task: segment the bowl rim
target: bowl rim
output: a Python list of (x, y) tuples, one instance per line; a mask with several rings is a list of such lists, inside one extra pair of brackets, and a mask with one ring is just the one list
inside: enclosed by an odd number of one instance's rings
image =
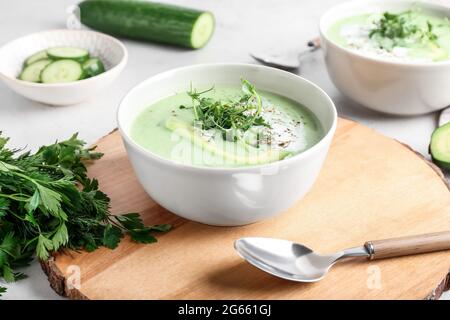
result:
[[(247, 63), (201, 63), (172, 69), (159, 73), (144, 80), (129, 90), (121, 100), (117, 109), (116, 118), (118, 126), (118, 130), (123, 140), (144, 156), (153, 160), (163, 165), (170, 166), (192, 172), (236, 173), (246, 171), (263, 170), (263, 169), (277, 166), (281, 164), (287, 165), (293, 162), (299, 161), (313, 153), (327, 143), (326, 141), (331, 140), (336, 130), (338, 118), (337, 110), (335, 104), (325, 91), (314, 83), (298, 75), (282, 70), (266, 66)], [(237, 167), (223, 167), (219, 166), (215, 167), (202, 166), (184, 163), (162, 157), (144, 148), (134, 141), (124, 129), (122, 125), (121, 115), (125, 112), (125, 101), (138, 90), (152, 82), (158, 81), (181, 71), (187, 71), (209, 67), (232, 67), (253, 68), (286, 75), (292, 80), (297, 81), (301, 81), (315, 89), (325, 98), (331, 113), (332, 119), (332, 123), (330, 127), (324, 135), (318, 142), (308, 149), (289, 158), (268, 163), (256, 165), (252, 165)], [(310, 109), (315, 115), (314, 111)]]
[(96, 31), (91, 30), (77, 29), (51, 29), (28, 34), (12, 40), (6, 43), (0, 47), (0, 56), (4, 48), (10, 45), (14, 44), (14, 42), (19, 41), (25, 38), (41, 34), (50, 33), (60, 33), (64, 32), (83, 33), (90, 33), (98, 37), (102, 37), (113, 43), (119, 47), (122, 51), (123, 55), (120, 61), (115, 65), (111, 68), (100, 74), (94, 77), (89, 78), (70, 82), (58, 83), (53, 83), (49, 84), (41, 83), (28, 82), (6, 74), (0, 69), (0, 76), (4, 78), (14, 82), (20, 85), (25, 86), (39, 88), (45, 88), (62, 87), (73, 86), (81, 83), (85, 84), (86, 83), (95, 81), (103, 78), (107, 76), (111, 71), (115, 70), (120, 69), (127, 63), (128, 59), (128, 51), (125, 45), (119, 40), (107, 34)]
[(369, 56), (358, 51), (347, 48), (330, 39), (327, 35), (327, 30), (325, 30), (325, 22), (331, 18), (334, 11), (343, 7), (358, 5), (359, 6), (364, 6), (364, 4), (385, 4), (400, 3), (414, 5), (428, 9), (444, 12), (450, 12), (450, 7), (445, 6), (438, 3), (427, 2), (423, 2), (415, 0), (397, 0), (394, 2), (387, 0), (351, 0), (337, 4), (329, 8), (321, 17), (319, 23), (319, 32), (321, 37), (331, 44), (350, 55), (369, 61), (376, 62), (383, 64), (414, 68), (437, 68), (450, 65), (450, 58), (446, 60), (442, 61), (417, 62), (409, 61), (397, 61), (375, 56)]

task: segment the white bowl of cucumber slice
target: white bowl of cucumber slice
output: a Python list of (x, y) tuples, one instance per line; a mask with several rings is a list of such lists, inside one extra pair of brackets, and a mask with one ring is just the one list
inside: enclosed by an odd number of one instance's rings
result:
[(32, 100), (51, 105), (67, 105), (79, 103), (88, 99), (112, 83), (119, 75), (127, 63), (128, 55), (126, 47), (118, 40), (110, 36), (98, 32), (87, 30), (50, 30), (25, 36), (7, 43), (0, 50), (0, 77), (12, 90), (21, 95)]

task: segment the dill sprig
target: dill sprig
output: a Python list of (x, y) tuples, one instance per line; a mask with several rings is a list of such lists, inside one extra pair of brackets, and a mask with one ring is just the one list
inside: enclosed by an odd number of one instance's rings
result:
[[(263, 126), (270, 127), (261, 115), (262, 111), (262, 98), (256, 90), (254, 86), (244, 79), (241, 79), (243, 95), (234, 101), (226, 101), (203, 96), (207, 93), (215, 89), (212, 87), (204, 91), (198, 92), (191, 87), (190, 91), (187, 93), (192, 99), (192, 107), (194, 114), (195, 122), (195, 126), (204, 130), (213, 129), (221, 130), (224, 140), (237, 141), (244, 132), (255, 126)], [(185, 108), (183, 105), (179, 108)]]

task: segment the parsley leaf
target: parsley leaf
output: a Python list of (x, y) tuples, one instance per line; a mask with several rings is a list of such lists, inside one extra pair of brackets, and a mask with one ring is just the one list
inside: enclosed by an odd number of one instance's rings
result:
[(152, 243), (157, 242), (157, 240), (154, 236), (150, 234), (150, 230), (141, 229), (143, 230), (130, 231), (130, 233), (132, 240), (133, 240), (140, 243)]
[(59, 193), (44, 186), (39, 184), (37, 184), (37, 188), (39, 196), (41, 200), (40, 201), (48, 213), (49, 213), (57, 217), (59, 217), (61, 208), (61, 204), (60, 204), (62, 199), (60, 194)]
[(9, 257), (10, 258), (15, 258), (18, 254), (18, 246), (12, 232), (8, 232), (4, 237), (3, 240), (0, 244), (0, 267), (2, 267), (8, 264)]
[(121, 229), (117, 227), (110, 224), (108, 224), (105, 229), (104, 232), (103, 241), (103, 245), (111, 249), (115, 249), (118, 245), (120, 241), (123, 236)]
[(62, 246), (67, 244), (69, 239), (68, 231), (66, 226), (64, 222), (60, 224), (60, 225), (53, 236), (52, 239), (53, 248), (56, 250)]
[(43, 235), (41, 233), (38, 237), (38, 240), (36, 248), (36, 253), (39, 258), (45, 260), (49, 258), (49, 251), (53, 250), (54, 246), (52, 241)]
[[(25, 275), (14, 270), (29, 265), (35, 254), (39, 259), (47, 260), (52, 252), (64, 248), (93, 251), (102, 246), (115, 249), (125, 234), (129, 234), (133, 240), (142, 243), (151, 243), (157, 241), (150, 233), (160, 231), (164, 232), (169, 230), (171, 226), (162, 227), (158, 225), (146, 227), (137, 212), (116, 216), (110, 214), (110, 198), (101, 191), (97, 180), (88, 178), (84, 162), (101, 158), (102, 154), (95, 152), (95, 148), (84, 148), (85, 143), (75, 134), (67, 140), (41, 147), (36, 153), (24, 152), (16, 156), (19, 150), (7, 149), (6, 144), (9, 139), (2, 136), (0, 131), (0, 277), (9, 282), (23, 279)], [(0, 286), (0, 294), (6, 290)]]
[(138, 213), (130, 213), (119, 216), (116, 217), (119, 223), (125, 228), (129, 230), (132, 229), (140, 229), (144, 228), (144, 225)]
[(39, 205), (41, 200), (40, 195), (38, 190), (37, 190), (32, 194), (34, 195), (30, 198), (29, 199), (28, 203), (25, 205), (28, 212), (31, 213), (35, 211)]

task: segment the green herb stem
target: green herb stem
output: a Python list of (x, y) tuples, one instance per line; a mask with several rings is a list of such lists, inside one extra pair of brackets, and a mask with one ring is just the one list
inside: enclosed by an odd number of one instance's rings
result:
[[(187, 94), (192, 98), (192, 107), (196, 124), (199, 123), (202, 130), (215, 129), (220, 130), (224, 139), (230, 139), (236, 142), (244, 132), (255, 126), (269, 126), (261, 116), (262, 110), (262, 99), (256, 90), (254, 86), (244, 79), (241, 78), (243, 95), (233, 101), (225, 101), (203, 96), (215, 88), (213, 87), (203, 91), (199, 92), (192, 88), (192, 83), (190, 90)], [(179, 108), (185, 108), (183, 105)]]
[[(115, 216), (110, 213), (110, 198), (99, 189), (97, 180), (88, 178), (84, 161), (99, 159), (103, 154), (94, 151), (94, 148), (84, 148), (84, 142), (78, 139), (76, 133), (68, 140), (41, 147), (35, 154), (27, 152), (15, 157), (17, 151), (8, 149), (6, 145), (8, 139), (0, 135), (0, 277), (9, 282), (23, 278), (23, 274), (13, 270), (27, 265), (34, 255), (43, 260), (47, 259), (52, 252), (65, 248), (75, 250), (84, 249), (91, 251), (103, 246), (113, 249), (118, 245), (124, 234), (128, 234), (135, 242), (150, 243), (157, 241), (152, 234), (159, 226), (145, 226), (138, 213), (131, 213)], [(164, 231), (170, 230), (170, 226), (165, 226)]]

